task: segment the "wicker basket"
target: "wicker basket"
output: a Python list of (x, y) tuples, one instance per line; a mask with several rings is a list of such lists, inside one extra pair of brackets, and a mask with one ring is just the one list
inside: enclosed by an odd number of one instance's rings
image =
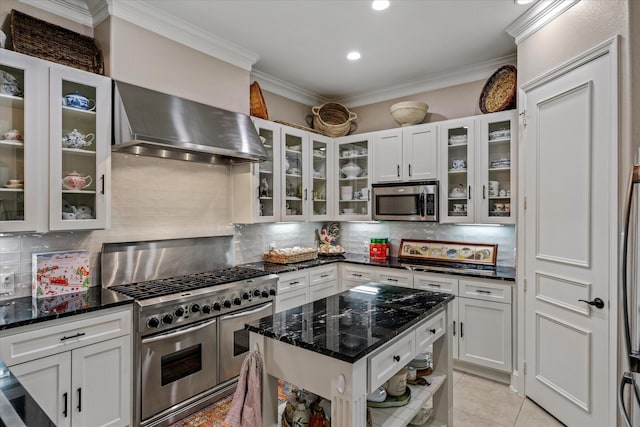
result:
[(98, 74), (104, 74), (104, 63), (102, 53), (95, 40), (89, 37), (38, 19), (12, 9), (10, 19), (10, 24), (12, 44), (12, 49), (17, 52)]
[(352, 121), (357, 118), (357, 114), (349, 111), (344, 105), (337, 103), (326, 103), (320, 106), (316, 106), (312, 107), (312, 121), (308, 115), (307, 122), (311, 121), (313, 128), (318, 130), (323, 134), (330, 137), (337, 137), (344, 136), (356, 129), (357, 124)]
[(268, 112), (261, 89), (258, 83), (254, 81), (250, 86), (250, 115), (256, 117), (268, 120)]
[(516, 104), (517, 76), (517, 72), (516, 67), (509, 65), (504, 65), (499, 68), (487, 81), (483, 87), (479, 101), (480, 110), (484, 113), (491, 113), (515, 108)]
[(263, 257), (264, 261), (281, 264), (287, 264), (301, 262), (310, 260), (317, 259), (318, 255), (318, 251), (314, 249), (307, 251), (288, 255), (286, 254), (281, 254), (274, 251), (264, 252)]

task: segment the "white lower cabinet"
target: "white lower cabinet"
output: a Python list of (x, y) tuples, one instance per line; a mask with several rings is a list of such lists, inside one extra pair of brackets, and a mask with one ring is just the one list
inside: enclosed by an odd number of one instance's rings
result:
[(280, 273), (278, 283), (275, 306), (275, 312), (279, 312), (311, 302), (334, 294), (340, 292), (336, 264), (332, 264), (327, 266), (322, 266), (290, 272)]
[(383, 268), (375, 267), (375, 275), (374, 273), (375, 281), (377, 282), (390, 285), (407, 287), (412, 288), (414, 287), (413, 273), (409, 271), (404, 271), (399, 269), (387, 268)]
[[(99, 339), (92, 333), (102, 316), (92, 314), (88, 319), (59, 322), (52, 326), (28, 325), (26, 333), (20, 333), (18, 328), (9, 336), (1, 336), (0, 344), (4, 351), (17, 356), (4, 359), (10, 370), (19, 380), (53, 422), (59, 427), (78, 426), (131, 426), (132, 388), (131, 361), (132, 357), (130, 328), (132, 319), (130, 306), (127, 311), (111, 313), (105, 316), (106, 323), (112, 324), (115, 317), (122, 326), (118, 337), (107, 339)], [(56, 340), (63, 342), (63, 347), (52, 347), (49, 337), (58, 335), (60, 330), (66, 328), (69, 332)], [(119, 331), (109, 330), (104, 336), (117, 335)], [(12, 360), (25, 360), (13, 365)], [(35, 355), (29, 358), (28, 353)]]
[(353, 264), (345, 263), (340, 263), (339, 267), (340, 273), (340, 290), (344, 291), (359, 285), (374, 281), (374, 272), (376, 267), (357, 266)]

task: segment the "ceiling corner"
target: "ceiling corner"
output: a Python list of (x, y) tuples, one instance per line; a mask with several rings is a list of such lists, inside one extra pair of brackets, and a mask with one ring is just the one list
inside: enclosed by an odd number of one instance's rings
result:
[(257, 81), (262, 89), (308, 106), (312, 106), (322, 104), (328, 102), (328, 99), (303, 88), (293, 85), (254, 68), (251, 73), (251, 81)]

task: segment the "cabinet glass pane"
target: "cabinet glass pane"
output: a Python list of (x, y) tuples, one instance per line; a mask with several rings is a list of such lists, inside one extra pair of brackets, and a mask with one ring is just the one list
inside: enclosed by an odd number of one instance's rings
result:
[(285, 186), (284, 190), (285, 196), (285, 214), (288, 216), (300, 216), (304, 215), (303, 208), (303, 143), (302, 138), (294, 135), (286, 134), (284, 147), (285, 151), (285, 160), (283, 167), (285, 174)]
[(73, 221), (89, 219), (95, 219), (96, 205), (96, 195), (103, 184), (97, 180), (96, 144), (107, 142), (95, 140), (96, 130), (96, 113), (95, 109), (96, 87), (79, 84), (71, 81), (63, 80), (61, 97), (62, 103), (61, 110), (62, 135), (59, 135), (61, 155), (61, 173), (62, 221)]
[(29, 143), (33, 144), (38, 142), (25, 133), (24, 122), (25, 99), (22, 95), (30, 89), (24, 87), (25, 77), (25, 71), (21, 69), (0, 65), (0, 72), (4, 82), (0, 91), (0, 221), (24, 220), (24, 188), (34, 183), (25, 182), (24, 153), (24, 144)]
[(339, 187), (338, 201), (339, 199), (338, 212), (338, 216), (363, 215), (368, 215), (369, 198), (368, 179), (369, 175), (368, 166), (369, 149), (368, 145), (368, 141), (358, 141), (341, 144), (338, 151), (338, 161)]
[(511, 137), (510, 120), (488, 123), (488, 164), (482, 166), (488, 168), (488, 197), (489, 201), (488, 206), (489, 211), (487, 215), (497, 217), (507, 217), (511, 216)]
[(259, 216), (273, 216), (275, 211), (273, 190), (274, 188), (274, 164), (273, 160), (274, 134), (272, 130), (260, 128), (258, 130), (259, 135), (264, 138), (264, 147), (267, 152), (269, 159), (260, 163), (259, 167), (260, 183), (259, 197), (260, 199), (260, 207)]
[(468, 151), (469, 129), (466, 127), (448, 129), (447, 163), (448, 193), (447, 208), (449, 216), (454, 216), (467, 217), (470, 213), (468, 207), (468, 197), (469, 179), (467, 165), (468, 167)]
[(327, 185), (328, 151), (328, 147), (326, 143), (320, 141), (312, 140), (312, 174), (313, 184), (312, 189), (313, 211), (313, 215), (326, 215), (328, 211), (327, 204), (327, 199), (328, 189)]

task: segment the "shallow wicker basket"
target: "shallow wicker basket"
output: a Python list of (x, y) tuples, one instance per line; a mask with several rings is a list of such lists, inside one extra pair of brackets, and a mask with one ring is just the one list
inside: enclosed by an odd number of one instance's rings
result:
[(499, 68), (487, 81), (483, 87), (479, 101), (479, 108), (484, 113), (491, 113), (515, 108), (516, 104), (517, 76), (517, 72), (516, 67), (509, 65), (504, 65)]
[(316, 106), (312, 107), (312, 124), (313, 128), (319, 131), (323, 134), (330, 137), (335, 137), (344, 136), (356, 129), (357, 125), (352, 121), (357, 118), (357, 114), (348, 110), (344, 105), (337, 103), (326, 103), (320, 106)]
[(263, 260), (269, 262), (281, 264), (287, 264), (301, 262), (310, 260), (317, 259), (318, 255), (318, 251), (316, 249), (307, 251), (288, 255), (286, 254), (281, 254), (273, 251), (265, 252), (263, 255)]
[(256, 117), (268, 120), (268, 111), (262, 93), (261, 89), (258, 82), (253, 82), (250, 86), (250, 115)]
[(77, 33), (67, 29), (41, 20), (12, 9), (10, 19), (10, 25), (12, 45), (12, 49), (17, 52), (98, 74), (104, 74), (104, 65), (102, 53), (96, 42), (93, 38)]

